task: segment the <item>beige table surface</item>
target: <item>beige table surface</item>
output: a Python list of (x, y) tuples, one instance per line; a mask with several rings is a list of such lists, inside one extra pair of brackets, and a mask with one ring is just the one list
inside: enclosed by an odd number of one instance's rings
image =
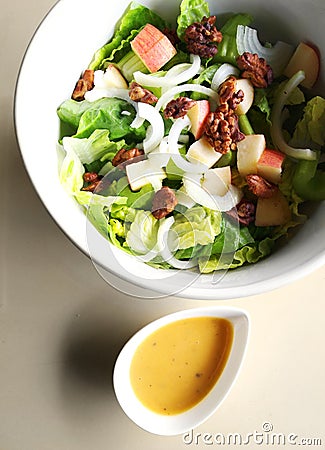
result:
[[(20, 62), (33, 31), (54, 2), (50, 0), (1, 0), (0, 19), (0, 66), (1, 188), (0, 237), (1, 241), (0, 354), (0, 450), (75, 450), (138, 449), (145, 450), (226, 447), (218, 444), (230, 433), (240, 433), (244, 441), (249, 433), (266, 431), (261, 436), (251, 437), (247, 448), (289, 448), (309, 437), (309, 448), (320, 448), (317, 444), (325, 445), (325, 298), (325, 267), (294, 284), (270, 293), (241, 300), (223, 301), (218, 303), (243, 307), (249, 312), (252, 320), (250, 345), (240, 375), (226, 400), (211, 418), (195, 430), (193, 436), (159, 437), (141, 430), (126, 417), (116, 401), (112, 387), (111, 378), (114, 361), (119, 351), (128, 338), (143, 325), (164, 314), (185, 308), (207, 305), (212, 303), (171, 298), (158, 300), (134, 299), (114, 290), (99, 276), (89, 260), (73, 246), (51, 219), (38, 198), (24, 169), (15, 139), (12, 115), (13, 91)], [(274, 440), (281, 445), (272, 445), (266, 438), (274, 433), (284, 434)], [(273, 426), (273, 432), (267, 432), (267, 426)]]

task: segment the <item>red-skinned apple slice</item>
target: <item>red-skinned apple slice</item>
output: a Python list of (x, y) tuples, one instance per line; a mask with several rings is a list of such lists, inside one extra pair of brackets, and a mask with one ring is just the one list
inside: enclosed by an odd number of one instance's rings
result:
[(257, 174), (257, 164), (265, 149), (266, 144), (264, 135), (260, 134), (251, 134), (253, 135), (248, 135), (241, 141), (237, 143), (237, 163), (238, 169), (240, 174), (245, 177), (246, 175), (253, 174)]
[(145, 65), (151, 73), (157, 72), (162, 67), (178, 52), (176, 50), (168, 38), (158, 29), (151, 24), (147, 24), (134, 39), (131, 43), (132, 49)]
[(202, 135), (204, 131), (205, 121), (207, 117), (210, 112), (210, 104), (208, 100), (198, 100), (194, 106), (187, 113), (189, 118), (191, 122), (191, 128), (190, 130), (196, 139), (199, 139)]
[(280, 183), (281, 179), (282, 169), (282, 165), (285, 158), (285, 154), (276, 150), (272, 149), (265, 149), (257, 163), (257, 173), (269, 181), (276, 184)]
[(288, 64), (284, 71), (284, 75), (290, 78), (296, 73), (300, 70), (303, 70), (305, 74), (305, 79), (301, 83), (301, 85), (307, 88), (312, 88), (318, 78), (320, 69), (320, 61), (319, 52), (317, 48), (312, 45), (308, 43), (301, 42), (297, 47)]

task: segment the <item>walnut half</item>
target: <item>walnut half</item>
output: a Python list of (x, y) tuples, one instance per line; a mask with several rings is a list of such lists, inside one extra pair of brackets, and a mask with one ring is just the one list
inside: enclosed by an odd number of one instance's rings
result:
[(165, 217), (172, 212), (175, 208), (177, 204), (177, 200), (174, 191), (168, 187), (165, 186), (158, 190), (153, 197), (152, 208), (151, 210), (153, 215), (156, 219), (161, 219)]
[(84, 100), (85, 93), (90, 90), (94, 87), (94, 71), (89, 69), (88, 69), (86, 70), (85, 70), (81, 78), (77, 82), (71, 97), (73, 100), (80, 101)]
[(246, 179), (248, 187), (251, 192), (258, 197), (263, 198), (269, 198), (273, 196), (274, 194), (278, 189), (278, 187), (274, 184), (266, 180), (261, 176), (255, 174), (251, 174), (246, 176)]
[(130, 85), (130, 89), (129, 94), (130, 99), (136, 102), (140, 102), (145, 103), (152, 105), (158, 101), (158, 98), (150, 91), (144, 88), (136, 82), (132, 82)]
[(254, 203), (246, 199), (242, 199), (237, 206), (226, 212), (226, 214), (245, 226), (247, 226), (255, 220), (255, 207)]
[(244, 78), (248, 78), (256, 88), (265, 88), (272, 83), (273, 79), (273, 73), (272, 69), (266, 62), (264, 58), (259, 58), (258, 54), (253, 54), (249, 52), (244, 52), (243, 54), (237, 57), (237, 64), (239, 69), (243, 71), (241, 75)]
[(221, 42), (222, 38), (221, 32), (217, 30), (215, 26), (216, 16), (211, 16), (208, 18), (204, 17), (201, 22), (195, 22), (188, 27), (185, 31), (185, 36), (184, 38), (187, 45), (187, 48), (190, 53), (198, 55), (203, 58), (210, 58), (214, 56), (217, 52), (217, 48), (216, 44)]
[(164, 112), (164, 116), (166, 119), (171, 118), (177, 119), (178, 118), (184, 117), (187, 113), (196, 103), (195, 101), (190, 99), (186, 97), (178, 97), (178, 98), (171, 100), (166, 106)]
[(112, 160), (112, 164), (114, 167), (118, 167), (120, 169), (124, 169), (128, 164), (132, 163), (137, 162), (144, 159), (144, 151), (141, 149), (136, 148), (133, 148), (129, 149), (120, 149), (116, 154)]
[(234, 110), (236, 109), (239, 104), (243, 101), (244, 97), (244, 93), (241, 89), (236, 92), (236, 79), (234, 76), (230, 76), (226, 81), (222, 83), (218, 91), (219, 99), (220, 104), (224, 103), (228, 103), (229, 107)]

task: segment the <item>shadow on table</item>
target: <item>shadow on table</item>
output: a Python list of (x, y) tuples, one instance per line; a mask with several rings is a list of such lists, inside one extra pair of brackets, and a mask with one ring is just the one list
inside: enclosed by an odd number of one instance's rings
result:
[(129, 299), (120, 293), (115, 293), (109, 301), (88, 301), (81, 312), (74, 317), (68, 325), (66, 333), (62, 340), (60, 353), (62, 362), (60, 377), (63, 407), (76, 410), (80, 404), (86, 404), (93, 408), (101, 404), (105, 404), (115, 398), (112, 383), (112, 379), (115, 361), (123, 346), (134, 333), (151, 320), (159, 317), (164, 309), (163, 303), (158, 304), (153, 317), (148, 310), (147, 301), (141, 302), (133, 299)]
[(112, 378), (115, 361), (119, 352), (129, 337), (119, 328), (118, 319), (109, 318), (105, 313), (101, 318), (99, 313), (93, 313), (89, 310), (76, 315), (71, 324), (63, 341), (62, 355), (63, 359), (62, 378), (66, 393), (71, 393), (71, 388), (88, 388), (101, 394), (106, 394), (113, 391)]

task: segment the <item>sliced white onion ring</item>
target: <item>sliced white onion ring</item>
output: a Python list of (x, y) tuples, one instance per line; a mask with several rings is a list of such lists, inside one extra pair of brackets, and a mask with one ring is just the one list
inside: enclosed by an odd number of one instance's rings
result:
[(256, 53), (260, 58), (264, 58), (271, 67), (272, 67), (275, 77), (281, 75), (283, 71), (294, 51), (294, 47), (291, 45), (282, 41), (277, 41), (275, 45), (269, 48), (262, 45), (258, 38), (257, 30), (247, 26), (239, 25), (238, 24), (236, 38), (237, 50), (240, 55), (245, 52)]
[(208, 166), (198, 163), (193, 163), (186, 160), (184, 158), (181, 154), (172, 154), (171, 157), (175, 165), (181, 170), (190, 174), (197, 174), (201, 175), (205, 173), (208, 169)]
[(206, 95), (216, 102), (218, 102), (218, 94), (213, 90), (204, 86), (197, 84), (185, 84), (173, 87), (164, 93), (160, 98), (156, 104), (155, 108), (159, 111), (163, 107), (171, 100), (173, 99), (175, 95), (188, 91), (189, 92), (198, 92), (202, 94)]
[(131, 128), (135, 128), (136, 129), (142, 126), (145, 120), (145, 119), (140, 117), (137, 108), (137, 112), (136, 116), (130, 125)]
[(220, 85), (226, 81), (230, 76), (233, 76), (238, 77), (239, 73), (238, 69), (232, 65), (228, 63), (224, 63), (217, 69), (212, 79), (211, 84), (211, 88), (216, 91), (219, 89)]
[(316, 152), (307, 148), (295, 148), (287, 144), (283, 136), (282, 127), (284, 118), (283, 109), (286, 102), (292, 91), (304, 80), (305, 76), (304, 71), (299, 71), (290, 78), (276, 98), (272, 109), (271, 120), (272, 124), (270, 130), (273, 143), (278, 149), (287, 155), (296, 159), (315, 160), (317, 156)]
[(170, 229), (174, 222), (174, 218), (172, 217), (162, 219), (160, 220), (159, 227), (157, 235), (157, 242), (155, 247), (147, 253), (142, 255), (135, 255), (137, 259), (143, 262), (149, 262), (159, 255), (167, 262), (172, 266), (178, 269), (186, 269), (194, 267), (197, 265), (197, 261), (192, 260), (186, 261), (180, 261), (175, 258), (170, 250), (168, 241)]
[(178, 75), (191, 68), (193, 64), (189, 63), (180, 63), (170, 68), (166, 73), (164, 77), (166, 79), (178, 76)]
[(178, 204), (186, 207), (187, 208), (191, 208), (195, 205), (195, 201), (190, 197), (188, 195), (183, 188), (182, 186), (181, 188), (176, 191), (176, 193), (175, 193)]
[(201, 180), (199, 176), (191, 174), (186, 173), (183, 177), (183, 184), (187, 194), (197, 203), (212, 210), (224, 212), (230, 210), (238, 204), (242, 198), (243, 194), (241, 190), (234, 186), (230, 184), (228, 191), (224, 196), (220, 196), (214, 195), (210, 193), (205, 189), (201, 185)]
[(156, 247), (157, 251), (161, 252), (164, 248), (168, 240), (168, 236), (170, 229), (174, 222), (175, 221), (173, 216), (169, 216), (171, 217), (160, 219), (159, 222), (159, 228), (157, 234), (157, 242)]
[[(197, 55), (192, 55), (192, 64), (188, 67), (176, 74), (176, 70), (179, 70), (178, 65), (174, 66), (173, 71), (175, 75), (168, 73), (164, 76), (160, 77), (148, 74), (145, 74), (137, 70), (133, 75), (136, 82), (144, 86), (149, 87), (166, 87), (175, 86), (179, 84), (187, 81), (194, 77), (199, 71), (201, 66), (201, 58)], [(183, 64), (181, 68), (184, 68)]]
[(91, 90), (86, 92), (85, 95), (85, 99), (90, 102), (92, 102), (101, 98), (107, 97), (110, 98), (118, 98), (126, 101), (132, 105), (135, 109), (137, 111), (138, 107), (137, 109), (138, 104), (129, 98), (129, 91), (128, 89), (118, 88), (106, 88), (104, 89), (95, 87)]
[(179, 152), (179, 146), (178, 141), (180, 138), (182, 130), (191, 124), (190, 120), (187, 115), (186, 117), (176, 119), (171, 128), (168, 136), (164, 137), (161, 141), (158, 147), (151, 151), (147, 158), (151, 159), (155, 165), (162, 167), (166, 167), (169, 160), (172, 155), (173, 154), (181, 156)]
[(185, 128), (190, 126), (191, 122), (188, 116), (186, 114), (184, 117), (176, 119), (171, 128), (169, 132), (168, 138), (167, 140), (168, 146), (168, 150), (170, 153), (174, 153), (179, 154), (178, 146), (178, 142), (182, 131)]
[(140, 117), (146, 120), (152, 125), (148, 127), (146, 137), (143, 142), (143, 147), (146, 154), (150, 152), (159, 145), (164, 136), (164, 123), (162, 118), (158, 110), (154, 107), (148, 104), (144, 103), (138, 103), (138, 109), (139, 117)]

